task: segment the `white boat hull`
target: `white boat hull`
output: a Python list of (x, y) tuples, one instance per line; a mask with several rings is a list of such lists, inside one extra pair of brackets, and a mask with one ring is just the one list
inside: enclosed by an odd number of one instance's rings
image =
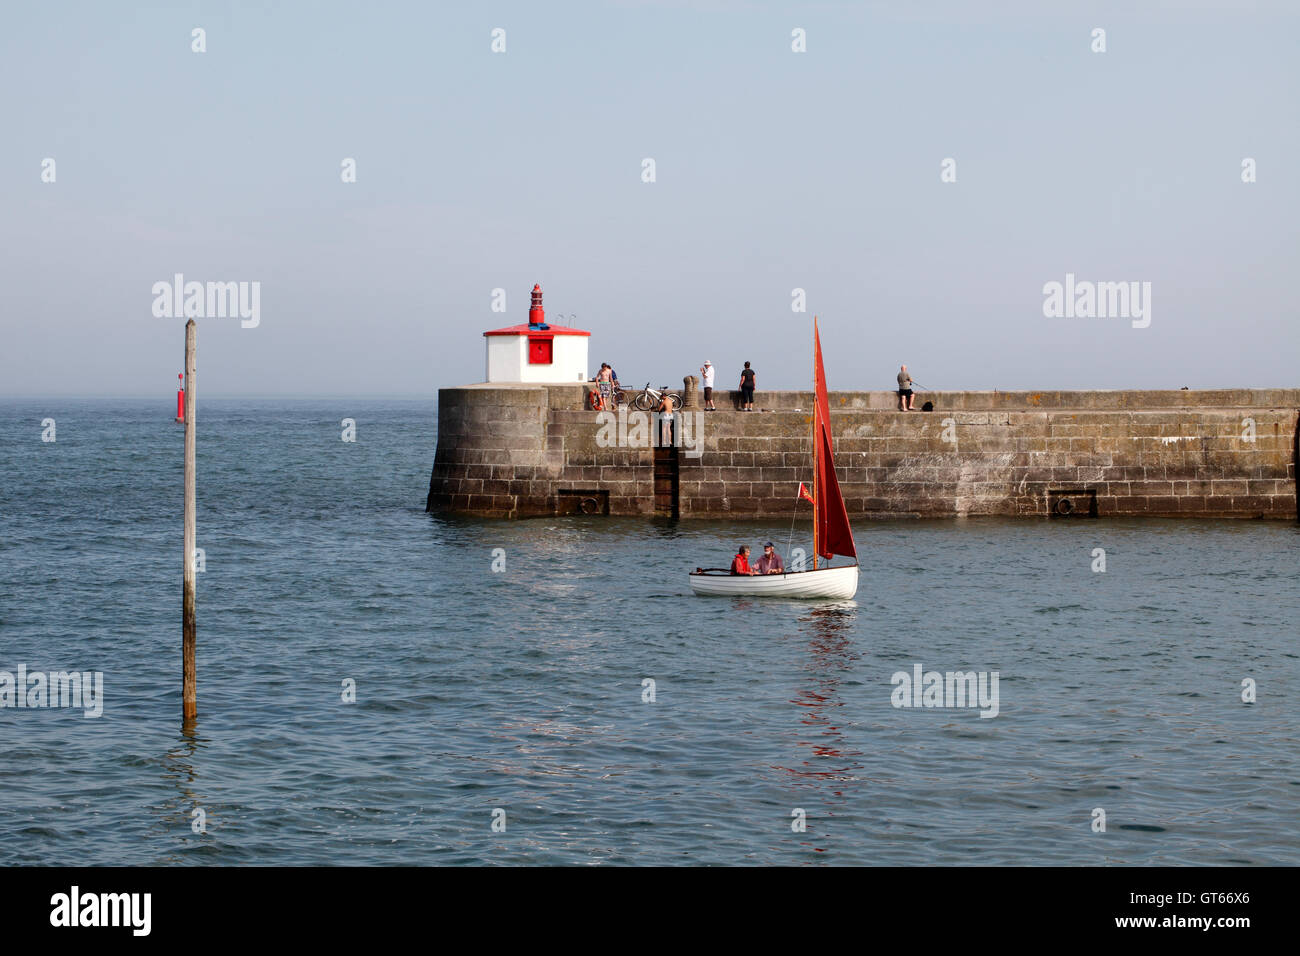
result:
[(855, 596), (858, 584), (858, 565), (845, 566), (769, 575), (732, 575), (717, 573), (693, 573), (689, 575), (690, 585), (695, 594), (723, 596), (754, 596), (792, 598), (848, 599)]

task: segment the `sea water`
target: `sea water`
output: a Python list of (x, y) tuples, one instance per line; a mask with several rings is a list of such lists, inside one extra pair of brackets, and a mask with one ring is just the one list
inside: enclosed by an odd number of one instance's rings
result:
[[(0, 671), (102, 673), (102, 715), (69, 706), (0, 707), (0, 864), (1300, 864), (1300, 759), (1297, 528), (1292, 522), (1129, 520), (856, 520), (862, 572), (856, 601), (837, 603), (693, 597), (684, 575), (693, 567), (725, 565), (738, 544), (809, 547), (808, 524), (597, 518), (478, 520), (423, 513), (437, 429), (433, 401), (200, 401), (198, 444), (198, 722), (186, 732), (181, 721), (182, 432), (171, 401), (6, 401), (0, 404)], [(939, 694), (935, 706), (900, 698), (898, 674), (996, 673), (996, 716)], [(342, 441), (345, 417), (355, 420), (355, 442)]]

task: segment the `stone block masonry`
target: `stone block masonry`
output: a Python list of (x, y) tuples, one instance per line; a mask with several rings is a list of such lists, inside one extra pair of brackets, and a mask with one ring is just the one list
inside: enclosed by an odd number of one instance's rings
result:
[[(1047, 516), (1062, 495), (1093, 502), (1097, 516), (1257, 517), (1296, 519), (1296, 463), (1300, 389), (1182, 391), (926, 392), (918, 398), (935, 402), (935, 412), (898, 412), (891, 392), (834, 392), (830, 394), (837, 470), (850, 515), (907, 516), (1015, 515)], [(597, 414), (583, 408), (588, 385), (493, 385), (440, 389), (437, 446), (426, 509), (503, 518), (554, 515), (591, 500), (599, 513), (648, 516), (656, 512), (653, 447), (601, 447)], [(731, 412), (720, 395), (720, 411), (703, 415), (703, 451), (697, 459), (678, 451), (673, 493), (680, 518), (788, 517), (795, 511), (798, 481), (810, 481), (811, 392), (765, 392), (758, 395), (762, 413)]]

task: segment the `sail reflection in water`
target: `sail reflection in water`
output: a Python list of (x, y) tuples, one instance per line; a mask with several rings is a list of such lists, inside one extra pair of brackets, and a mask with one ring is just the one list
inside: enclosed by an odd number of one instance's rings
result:
[(799, 618), (801, 637), (807, 637), (807, 663), (805, 669), (810, 675), (809, 681), (789, 702), (804, 710), (798, 719), (801, 725), (821, 732), (818, 737), (808, 737), (806, 732), (801, 732), (798, 747), (811, 751), (811, 755), (805, 753), (796, 767), (780, 768), (797, 777), (843, 781), (854, 780), (864, 766), (851, 760), (863, 753), (852, 748), (841, 728), (837, 712), (845, 706), (842, 692), (845, 675), (851, 675), (861, 656), (854, 649), (852, 636), (857, 610), (853, 603), (815, 608)]

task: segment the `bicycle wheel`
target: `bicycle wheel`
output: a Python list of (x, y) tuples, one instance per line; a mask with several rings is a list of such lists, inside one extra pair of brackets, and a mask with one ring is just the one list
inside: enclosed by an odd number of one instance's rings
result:
[(649, 394), (643, 391), (636, 396), (633, 401), (633, 407), (642, 411), (648, 411), (652, 408), (653, 401)]
[(678, 394), (673, 392), (668, 393), (668, 397), (673, 411), (676, 411), (681, 408), (683, 401), (682, 397)]

